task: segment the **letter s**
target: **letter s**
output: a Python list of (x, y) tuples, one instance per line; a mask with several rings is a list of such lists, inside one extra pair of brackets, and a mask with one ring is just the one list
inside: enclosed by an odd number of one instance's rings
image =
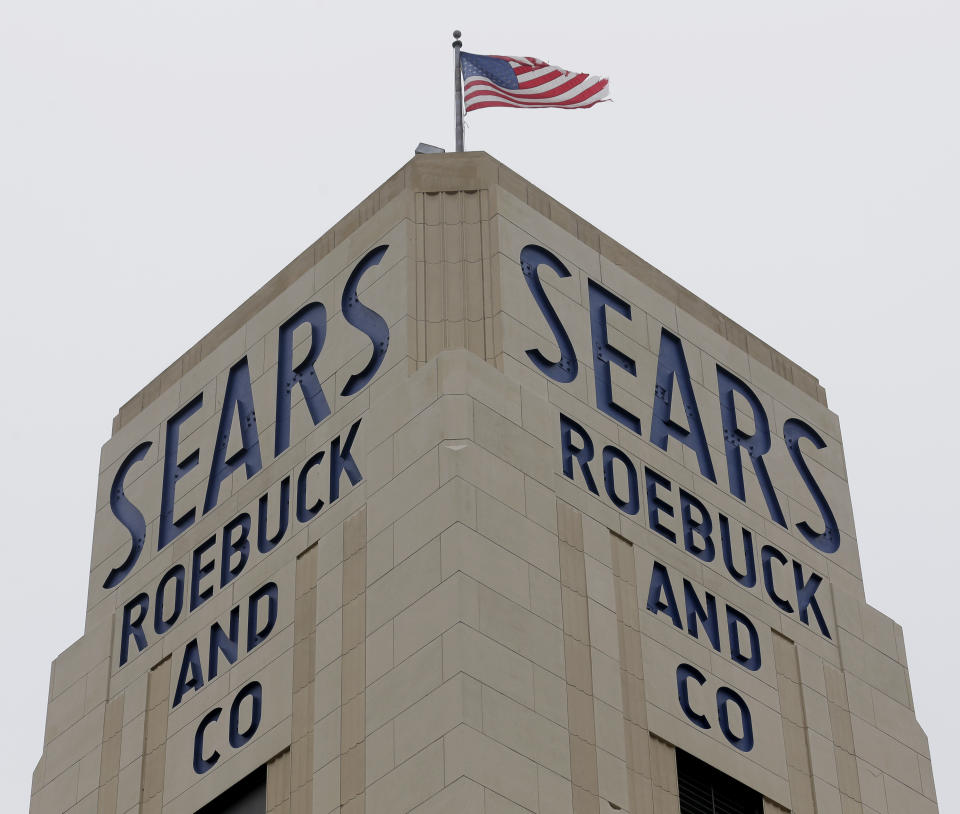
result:
[(356, 394), (366, 386), (376, 373), (384, 359), (389, 345), (389, 328), (384, 318), (359, 301), (357, 290), (360, 279), (368, 269), (379, 264), (388, 249), (388, 245), (382, 245), (373, 249), (364, 256), (353, 270), (345, 286), (341, 301), (342, 312), (346, 321), (369, 337), (373, 345), (373, 353), (362, 371), (350, 376), (341, 392), (342, 397)]
[(571, 273), (555, 255), (540, 246), (529, 244), (522, 249), (520, 255), (520, 263), (526, 283), (554, 336), (561, 353), (559, 361), (551, 362), (537, 349), (528, 349), (526, 353), (535, 366), (545, 375), (560, 383), (568, 383), (576, 378), (578, 370), (578, 361), (571, 341), (553, 306), (548, 299), (538, 274), (538, 268), (541, 264), (549, 266), (561, 278), (571, 277)]
[(822, 490), (813, 475), (800, 449), (800, 439), (805, 438), (811, 441), (816, 449), (823, 449), (828, 445), (814, 428), (799, 419), (791, 418), (784, 423), (783, 433), (789, 455), (806, 487), (809, 491), (822, 517), (824, 528), (823, 532), (817, 532), (805, 521), (798, 522), (797, 527), (807, 542), (822, 552), (828, 554), (836, 553), (840, 545), (840, 534), (834, 514)]
[(120, 583), (134, 567), (142, 551), (145, 540), (146, 530), (145, 520), (142, 513), (125, 495), (123, 490), (124, 482), (131, 468), (145, 457), (153, 442), (142, 442), (125, 458), (117, 472), (112, 484), (109, 497), (112, 513), (131, 534), (131, 545), (129, 553), (123, 563), (109, 572), (103, 584), (104, 589), (111, 589)]

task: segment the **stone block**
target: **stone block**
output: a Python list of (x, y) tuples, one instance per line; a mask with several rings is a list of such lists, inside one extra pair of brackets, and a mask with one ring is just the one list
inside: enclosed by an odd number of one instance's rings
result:
[(535, 435), (523, 429), (518, 423), (506, 418), (481, 403), (477, 402), (474, 407), (474, 440), (479, 446), (545, 485), (552, 483), (553, 462), (553, 448)]
[(601, 749), (597, 749), (598, 784), (599, 797), (608, 803), (613, 803), (621, 809), (629, 809), (628, 775), (625, 763)]
[(441, 487), (394, 523), (394, 562), (398, 565), (409, 556), (455, 523), (460, 522), (470, 527), (475, 527), (477, 523), (477, 500), (475, 488), (461, 478), (454, 478), (444, 483)]
[(561, 586), (558, 580), (546, 574), (535, 567), (530, 567), (529, 573), (530, 607), (532, 611), (558, 627), (563, 627), (563, 615), (561, 595)]
[(854, 741), (857, 756), (891, 777), (919, 792), (922, 788), (918, 763), (916, 753), (896, 739), (854, 716), (852, 722)]
[(366, 730), (369, 734), (441, 684), (443, 672), (441, 640), (437, 639), (399, 664), (381, 678), (371, 684), (366, 691)]
[(446, 681), (439, 687), (399, 714), (395, 719), (396, 761), (401, 762), (440, 738), (462, 722), (475, 727), (481, 727), (481, 686), (477, 681), (461, 673)]
[(521, 513), (526, 512), (526, 502), (524, 492), (525, 477), (519, 470), (469, 440), (444, 441), (439, 447), (440, 465), (440, 479), (443, 483), (453, 477), (459, 477)]
[(818, 778), (814, 778), (813, 783), (814, 793), (814, 797), (817, 813), (824, 812), (824, 814), (842, 814), (842, 805), (839, 791), (833, 786)]
[(341, 750), (340, 709), (335, 709), (313, 724), (313, 762), (312, 771), (316, 772), (325, 766), (332, 760), (340, 755)]
[(314, 774), (313, 785), (313, 798), (317, 810), (331, 812), (335, 810), (339, 812), (341, 800), (340, 773), (340, 758), (336, 757)]
[(912, 709), (887, 696), (881, 692), (874, 691), (874, 707), (877, 728), (890, 735), (920, 755), (929, 756), (929, 746), (927, 737), (917, 721)]
[(589, 640), (591, 644), (603, 653), (613, 659), (619, 662), (620, 654), (620, 642), (619, 627), (616, 613), (590, 599), (587, 603), (589, 618)]
[(479, 630), (487, 636), (524, 655), (535, 663), (559, 676), (564, 674), (564, 662), (563, 641), (561, 630), (520, 605), (481, 585), (479, 591)]
[(914, 789), (905, 785), (888, 775), (883, 778), (888, 810), (890, 812), (908, 812), (912, 814), (937, 814), (938, 810), (936, 803), (919, 793)]
[(568, 778), (570, 760), (568, 736), (564, 728), (524, 706), (485, 686), (482, 691), (483, 722), (481, 731), (495, 740), (560, 775)]
[(365, 814), (404, 814), (435, 795), (444, 785), (444, 750), (442, 741), (436, 741), (425, 749), (401, 763), (393, 770), (367, 787), (365, 797)]
[(70, 728), (82, 718), (84, 714), (86, 687), (86, 677), (82, 676), (58, 695), (51, 699), (48, 705), (46, 723), (44, 735), (44, 743), (48, 743)]
[(619, 663), (593, 647), (591, 654), (592, 678), (594, 696), (598, 699), (621, 711), (623, 710), (623, 702)]
[(481, 492), (477, 492), (477, 529), (481, 534), (550, 576), (559, 579), (560, 573), (556, 535), (543, 528), (494, 498)]
[(473, 401), (468, 395), (453, 395), (443, 394), (396, 432), (394, 439), (394, 461), (398, 470), (402, 470), (424, 455), (428, 450), (448, 439), (468, 439), (472, 437), (473, 429)]
[(314, 680), (314, 712), (316, 720), (320, 720), (339, 706), (341, 699), (341, 685), (342, 675), (341, 671), (342, 659), (336, 659), (328, 665), (319, 669)]
[(69, 647), (58, 656), (53, 665), (50, 698), (54, 698), (78, 680), (88, 674), (102, 661), (109, 658), (113, 619), (85, 632), (84, 636)]
[[(506, 377), (493, 366), (485, 362), (475, 354), (459, 350), (452, 350), (443, 352), (437, 359), (440, 393), (455, 395), (463, 394), (470, 396), (486, 408), (493, 411), (515, 424), (521, 424), (521, 397), (520, 386)], [(467, 433), (451, 437), (470, 437)]]
[(526, 562), (462, 523), (456, 523), (441, 534), (442, 575), (444, 579), (459, 571), (469, 576), (482, 585), (527, 608), (531, 607), (529, 569)]
[(466, 777), (461, 777), (446, 785), (432, 797), (412, 810), (409, 814), (447, 814), (452, 811), (461, 814), (484, 814), (484, 790), (482, 786)]
[(557, 523), (556, 498), (552, 490), (544, 486), (529, 476), (525, 476), (524, 487), (526, 517), (552, 533), (557, 533)]
[(539, 811), (543, 814), (573, 814), (572, 793), (572, 786), (569, 779), (554, 773), (539, 765), (538, 770)]
[(443, 762), (445, 782), (450, 782), (461, 776), (469, 777), (487, 788), (532, 811), (536, 811), (538, 790), (537, 767), (535, 763), (485, 735), (466, 725), (460, 725), (443, 737)]
[(375, 536), (435, 491), (439, 485), (438, 457), (435, 450), (428, 453), (390, 481), (374, 494), (368, 497), (368, 536)]
[(443, 634), (443, 675), (445, 679), (463, 672), (486, 685), (531, 708), (534, 704), (533, 664), (529, 660), (463, 623), (459, 623)]
[(412, 376), (402, 385), (374, 404), (365, 420), (369, 425), (367, 440), (367, 448), (372, 449), (399, 430), (436, 400), (438, 395), (437, 365), (433, 362), (426, 365)]
[(394, 749), (394, 721), (390, 721), (367, 736), (365, 746), (365, 779), (368, 786), (374, 783), (393, 769), (396, 765)]
[(368, 542), (366, 556), (367, 573), (366, 578), (368, 586), (377, 580), (395, 566), (394, 553), (394, 525), (390, 525), (383, 531)]
[(100, 744), (102, 739), (104, 714), (103, 707), (99, 707), (84, 716), (77, 722), (47, 744), (45, 751), (44, 773), (47, 780), (52, 780)]
[(534, 688), (534, 708), (536, 712), (564, 727), (568, 726), (567, 693), (567, 685), (563, 679), (534, 664), (533, 668)]
[(625, 737), (625, 727), (624, 716), (621, 711), (598, 699), (594, 699), (593, 704), (597, 747), (622, 761), (626, 761), (627, 755)]
[(859, 801), (861, 796), (858, 771), (856, 759), (853, 755), (840, 748), (835, 748), (834, 752), (837, 770), (838, 782), (838, 787), (842, 795), (848, 796)]
[(118, 778), (116, 800), (116, 811), (125, 812), (139, 805), (141, 791), (142, 759), (137, 759), (121, 769)]
[(876, 721), (874, 706), (874, 691), (867, 683), (848, 672), (843, 673), (850, 712), (873, 725)]
[(839, 787), (837, 767), (835, 757), (835, 748), (832, 741), (812, 730), (808, 730), (806, 734), (812, 774), (814, 778), (822, 780), (834, 787)]
[(366, 611), (367, 633), (373, 632), (388, 620), (396, 616), (405, 608), (411, 605), (441, 582), (440, 539), (435, 539), (407, 558), (376, 582), (367, 588), (366, 597), (367, 606)]

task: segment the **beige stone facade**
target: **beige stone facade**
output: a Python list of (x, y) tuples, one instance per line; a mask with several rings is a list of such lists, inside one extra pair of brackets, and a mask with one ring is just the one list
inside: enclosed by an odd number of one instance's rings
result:
[[(927, 740), (914, 715), (901, 627), (865, 603), (839, 425), (816, 379), (484, 153), (416, 157), (120, 410), (101, 458), (85, 635), (53, 662), (43, 754), (34, 773), (31, 812), (194, 813), (259, 766), (266, 766), (267, 812), (336, 812), (657, 812), (679, 812), (676, 749), (693, 755), (762, 794), (764, 811), (828, 814), (924, 814), (937, 811)], [(383, 346), (343, 313), (359, 261), (380, 245), (386, 250), (360, 277), (355, 298), (390, 329)], [(576, 375), (543, 371), (563, 356), (558, 334), (534, 294), (537, 279), (576, 357)], [(520, 256), (528, 245), (547, 249), (568, 274), (543, 264), (525, 276)], [(295, 321), (310, 306), (315, 322)], [(705, 447), (692, 440), (702, 423)]]

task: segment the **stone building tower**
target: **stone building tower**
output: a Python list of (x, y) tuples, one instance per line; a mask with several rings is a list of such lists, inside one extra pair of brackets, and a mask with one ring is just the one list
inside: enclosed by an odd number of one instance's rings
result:
[(31, 812), (85, 814), (508, 812), (923, 814), (937, 811), (927, 741), (914, 716), (901, 627), (865, 603), (839, 425), (817, 379), (484, 153), (417, 156), (119, 410), (101, 458), (85, 634), (53, 663), (43, 754), (35, 771)]

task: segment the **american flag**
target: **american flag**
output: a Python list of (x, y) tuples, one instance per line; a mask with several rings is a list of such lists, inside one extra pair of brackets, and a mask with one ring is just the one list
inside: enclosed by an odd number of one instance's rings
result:
[(461, 52), (461, 67), (464, 83), (464, 104), (467, 112), (487, 107), (541, 108), (546, 107), (575, 108), (587, 108), (603, 100), (608, 94), (609, 79), (565, 70), (532, 57), (518, 57), (479, 55)]

